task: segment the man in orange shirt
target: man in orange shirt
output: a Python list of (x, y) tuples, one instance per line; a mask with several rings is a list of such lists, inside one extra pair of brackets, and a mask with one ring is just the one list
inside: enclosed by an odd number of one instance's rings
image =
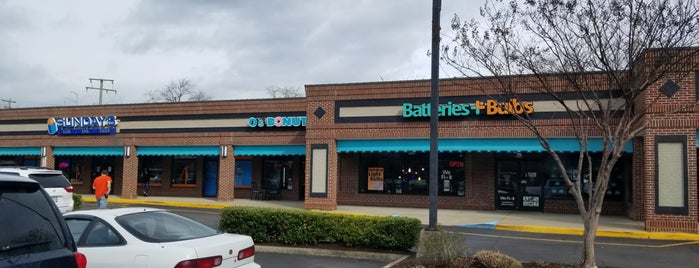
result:
[(108, 174), (108, 170), (102, 170), (101, 175), (96, 178), (93, 182), (92, 188), (94, 189), (97, 202), (98, 208), (107, 208), (107, 197), (111, 190), (112, 178)]

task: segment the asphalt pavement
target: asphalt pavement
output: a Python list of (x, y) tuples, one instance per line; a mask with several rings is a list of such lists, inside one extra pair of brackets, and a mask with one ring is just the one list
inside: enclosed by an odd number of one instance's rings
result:
[[(469, 210), (439, 209), (437, 213), (438, 225), (445, 226), (469, 227), (511, 231), (571, 235), (581, 235), (583, 231), (583, 224), (580, 216), (576, 214), (561, 214), (520, 211), (489, 211)], [(242, 199), (236, 199), (232, 201), (218, 201), (214, 198), (161, 197), (157, 196), (139, 197), (135, 199), (123, 199), (118, 196), (109, 196), (109, 203), (115, 203), (153, 205), (180, 207), (209, 208), (222, 208), (232, 206), (243, 206), (303, 209), (303, 201), (256, 200)], [(600, 217), (597, 237), (615, 237), (665, 240), (699, 241), (699, 234), (666, 232), (646, 232), (642, 221), (634, 221), (622, 216), (604, 216)], [(386, 216), (399, 216), (417, 218), (425, 225), (429, 223), (429, 210), (424, 208), (386, 207), (338, 205), (334, 212)], [(95, 202), (95, 198), (90, 196), (83, 196), (84, 202)]]
[[(499, 211), (474, 211), (439, 209), (438, 214), (438, 221), (442, 229), (468, 236), (468, 247), (473, 250), (482, 249), (497, 250), (522, 260), (529, 261), (542, 260), (561, 263), (570, 263), (575, 261), (579, 255), (581, 244), (579, 237), (582, 232), (582, 226), (579, 215), (552, 214), (537, 212)], [(643, 223), (622, 217), (602, 216), (596, 246), (599, 250), (598, 255), (598, 264), (611, 267), (658, 267), (659, 263), (664, 267), (689, 267), (698, 261), (695, 252), (699, 252), (699, 235), (683, 233), (652, 233), (643, 231)], [(327, 263), (339, 259), (357, 259), (357, 264), (353, 261), (345, 262), (349, 267), (390, 267), (408, 255), (314, 249), (294, 247), (273, 247), (260, 245), (257, 249), (261, 253), (260, 260), (276, 261), (280, 255), (287, 259), (294, 256), (313, 256), (313, 260), (322, 263), (324, 255), (328, 257)], [(219, 209), (231, 206), (252, 206), (297, 209), (303, 209), (303, 201), (267, 201), (240, 199), (230, 202), (222, 202), (207, 198), (152, 197), (139, 197), (135, 199), (123, 199), (116, 196), (110, 196), (109, 201), (113, 206), (126, 205), (136, 205), (178, 207), (182, 210), (189, 208)], [(381, 207), (349, 206), (339, 205), (336, 212), (345, 213), (411, 217), (420, 219), (423, 224), (427, 224), (429, 213), (428, 209)], [(286, 267), (281, 264), (277, 265), (269, 263), (267, 267)], [(94, 202), (94, 198), (84, 197), (85, 202)], [(265, 254), (272, 257), (264, 258)]]

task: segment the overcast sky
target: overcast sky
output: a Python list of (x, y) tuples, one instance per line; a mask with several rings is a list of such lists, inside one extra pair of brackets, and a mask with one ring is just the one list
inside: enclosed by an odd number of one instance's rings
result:
[[(299, 0), (161, 1), (115, 0), (111, 1), (71, 0), (40, 1), (36, 0), (0, 0), (0, 98), (15, 101), (11, 108), (98, 104), (99, 91), (84, 89), (90, 85), (88, 78), (113, 79), (116, 92), (103, 95), (104, 104), (147, 102), (146, 92), (163, 87), (172, 80), (189, 79), (215, 100), (268, 98), (266, 89), (271, 86), (303, 88), (305, 84), (315, 84), (425, 79), (430, 79), (430, 59), (426, 53), (430, 48), (431, 0)], [(466, 19), (476, 16), (483, 0), (443, 0), (441, 16), (443, 41), (454, 13)], [(441, 77), (455, 77), (458, 73), (441, 68)]]

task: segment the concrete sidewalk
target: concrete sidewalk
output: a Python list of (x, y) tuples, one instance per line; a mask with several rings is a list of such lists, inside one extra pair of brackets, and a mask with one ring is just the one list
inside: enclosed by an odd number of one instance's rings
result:
[[(458, 226), (529, 232), (560, 234), (581, 235), (583, 231), (582, 219), (576, 214), (557, 214), (537, 212), (511, 211), (487, 211), (439, 209), (437, 213), (438, 224), (442, 226)], [(304, 205), (303, 201), (278, 201), (238, 199), (227, 202), (222, 202), (207, 198), (163, 197), (139, 197), (135, 199), (123, 199), (117, 196), (110, 196), (109, 203), (115, 203), (204, 208), (220, 209), (231, 206), (243, 206), (302, 209)], [(699, 234), (658, 232), (645, 232), (641, 221), (633, 221), (627, 218), (618, 216), (602, 216), (599, 225), (598, 236), (635, 238), (644, 239), (671, 240), (699, 241)], [(383, 216), (397, 216), (417, 218), (425, 225), (429, 223), (429, 211), (425, 208), (406, 208), (338, 205), (336, 212), (374, 215)], [(84, 202), (95, 202), (95, 198), (90, 196), (83, 196)]]

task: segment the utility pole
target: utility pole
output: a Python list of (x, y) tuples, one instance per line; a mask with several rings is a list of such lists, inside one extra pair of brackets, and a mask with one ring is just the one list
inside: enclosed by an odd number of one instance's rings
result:
[(5, 106), (5, 108), (9, 109), (13, 108), (10, 106), (14, 103), (16, 103), (16, 101), (13, 101), (11, 98), (7, 99), (3, 99), (5, 98), (1, 99), (2, 101), (8, 103)]
[(432, 27), (431, 76), (431, 97), (430, 130), (430, 165), (429, 196), (429, 224), (426, 230), (437, 231), (438, 183), (438, 126), (439, 86), (439, 66), (440, 22), (441, 0), (433, 0)]
[(114, 80), (110, 79), (93, 78), (89, 78), (90, 83), (92, 86), (93, 81), (99, 81), (99, 88), (90, 86), (85, 88), (87, 92), (90, 89), (99, 90), (99, 105), (103, 104), (102, 103), (102, 98), (103, 92), (107, 92), (107, 93), (111, 91), (115, 93), (116, 95), (117, 91), (113, 89), (108, 89), (104, 88), (104, 82), (111, 82), (113, 88), (114, 84)]

